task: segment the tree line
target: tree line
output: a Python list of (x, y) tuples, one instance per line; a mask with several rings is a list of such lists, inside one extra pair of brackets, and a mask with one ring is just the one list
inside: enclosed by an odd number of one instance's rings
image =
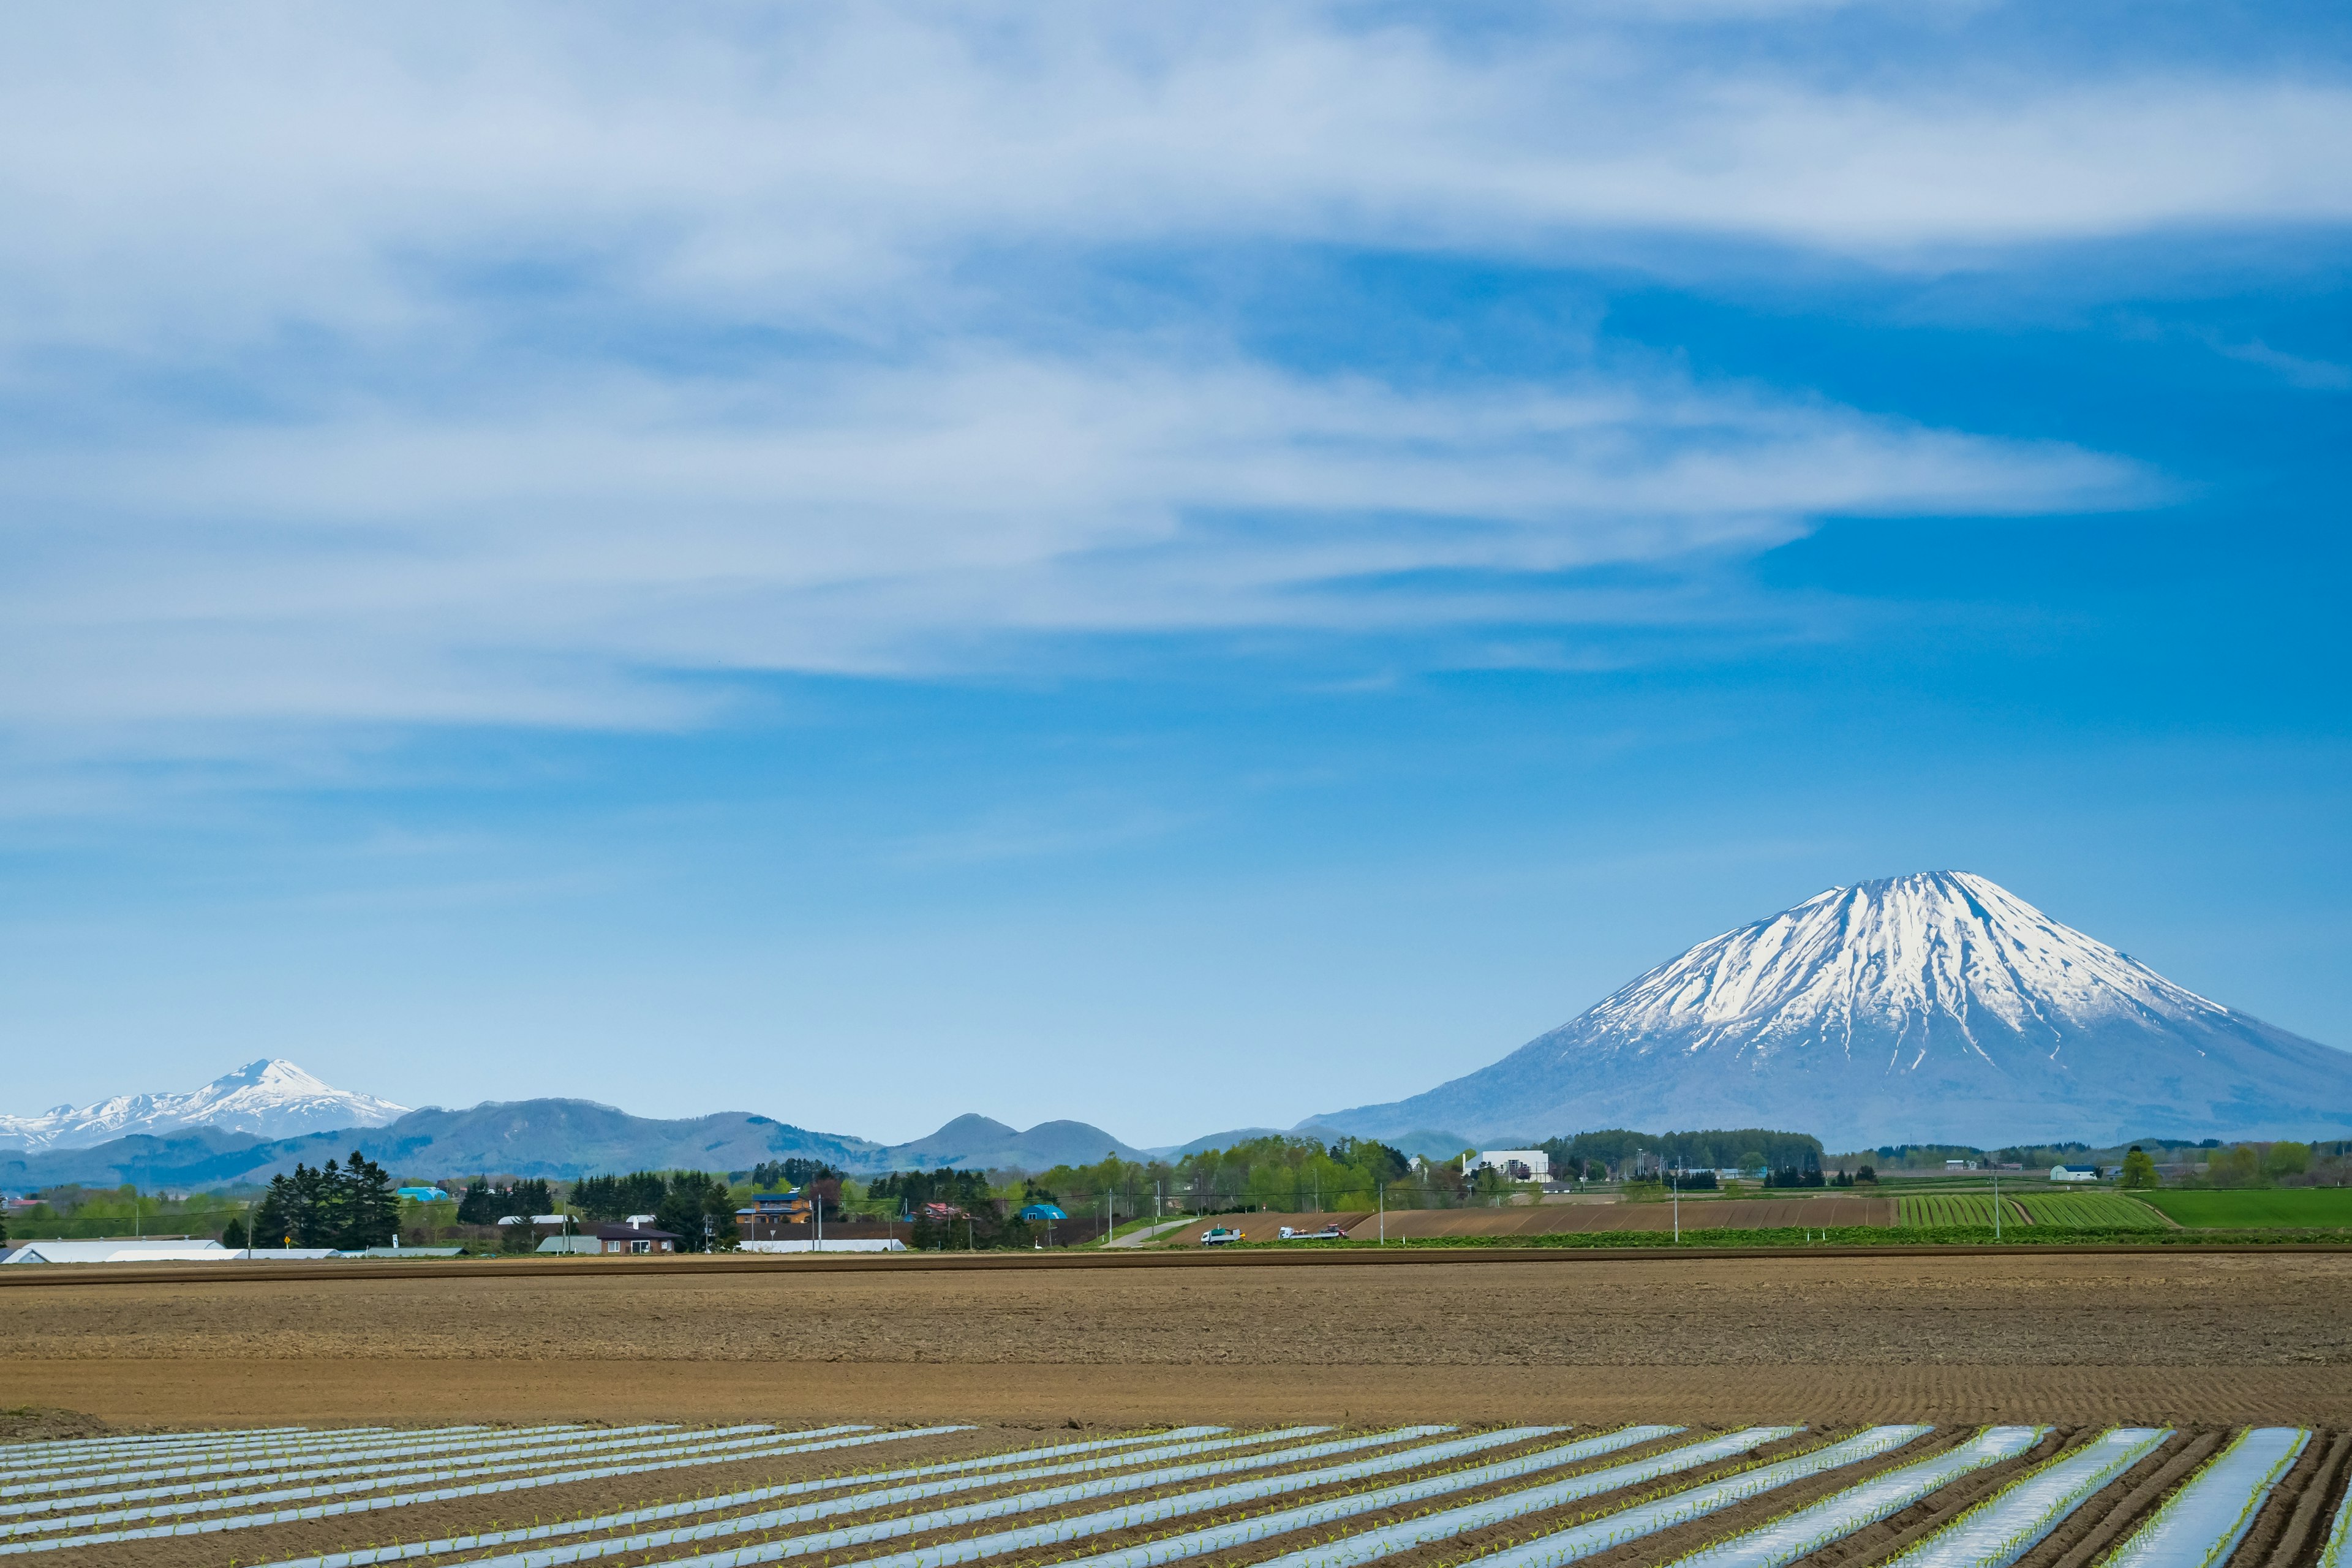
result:
[[(342, 1166), (331, 1158), (318, 1171), (299, 1163), (293, 1173), (276, 1175), (252, 1214), (251, 1246), (268, 1247), (330, 1247), (345, 1251), (391, 1244), (397, 1234), (401, 1205), (394, 1184), (384, 1169), (354, 1150)], [(247, 1236), (238, 1235), (226, 1245), (245, 1246)], [(232, 1221), (231, 1229), (242, 1232), (247, 1228)]]

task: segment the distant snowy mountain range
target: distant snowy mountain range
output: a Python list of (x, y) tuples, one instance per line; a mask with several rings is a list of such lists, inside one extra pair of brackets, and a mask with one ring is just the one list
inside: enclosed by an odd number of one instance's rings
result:
[[(2352, 1058), (2193, 994), (1979, 876), (1944, 871), (1832, 889), (1780, 914), (1702, 942), (1493, 1065), (1411, 1099), (1317, 1116), (1289, 1130), (1297, 1136), (1373, 1135), (1436, 1159), (1474, 1142), (1538, 1137), (1600, 1128), (1769, 1127), (1813, 1132), (1838, 1152), (1892, 1142), (2007, 1143), (2154, 1137), (2352, 1137)], [(0, 1121), (0, 1184), (132, 1180), (212, 1185), (360, 1148), (407, 1173), (455, 1176), (479, 1170), (553, 1176), (687, 1164), (738, 1170), (797, 1154), (860, 1173), (932, 1166), (1040, 1168), (1140, 1152), (1089, 1123), (1054, 1121), (1023, 1131), (978, 1116), (960, 1117), (926, 1138), (898, 1145), (814, 1131), (741, 1110), (674, 1121), (642, 1119), (588, 1100), (551, 1099), (424, 1111), (331, 1087), (286, 1060), (260, 1060), (185, 1095), (135, 1095)], [(1148, 1153), (1179, 1154), (1272, 1131), (1246, 1127)]]
[(36, 1151), (87, 1148), (133, 1134), (164, 1134), (205, 1128), (274, 1139), (333, 1129), (378, 1127), (406, 1114), (409, 1108), (369, 1095), (334, 1089), (286, 1059), (263, 1059), (232, 1071), (189, 1093), (121, 1095), (80, 1108), (64, 1104), (35, 1116), (0, 1116), (0, 1149)]
[(1908, 1142), (1994, 1144), (2074, 1139), (2097, 1143), (2135, 1136), (2313, 1137), (2352, 1131), (2352, 1055), (2303, 1038), (2190, 992), (1977, 875), (1940, 871), (1832, 889), (1773, 917), (1706, 941), (1493, 1065), (1409, 1100), (1323, 1115), (1317, 1121), (1373, 1137), (1441, 1126), (1476, 1139), (1600, 1128), (1773, 1127), (1812, 1131), (1834, 1150)]

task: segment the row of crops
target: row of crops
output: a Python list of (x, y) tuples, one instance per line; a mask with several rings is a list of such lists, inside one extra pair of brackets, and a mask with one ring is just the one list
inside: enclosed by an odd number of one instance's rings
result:
[[(2149, 1206), (2134, 1198), (2113, 1193), (2038, 1193), (2026, 1195), (2002, 1194), (1999, 1200), (2001, 1226), (2042, 1226), (2058, 1228), (2096, 1230), (2150, 1230), (2166, 1228), (2164, 1219)], [(1906, 1228), (1992, 1228), (1995, 1224), (1995, 1199), (1989, 1194), (1905, 1196), (1897, 1200), (1897, 1226)]]
[[(1313, 1425), (1244, 1433), (1206, 1426), (824, 1471), (835, 1456), (878, 1446), (951, 1443), (968, 1428), (575, 1427), (279, 1430), (0, 1446), (0, 1553), (21, 1554), (247, 1531), (213, 1557), (282, 1568), (343, 1568), (435, 1559), (501, 1568), (657, 1564), (719, 1568), (812, 1558), (831, 1568), (954, 1568), (968, 1563), (1142, 1568), (1211, 1557), (1255, 1568), (1359, 1568), (1411, 1556), (1400, 1568), (1554, 1568), (1671, 1535), (1649, 1561), (1679, 1568), (1786, 1568), (1964, 1483), (1948, 1514), (1907, 1536), (1879, 1568), (2009, 1568), (2097, 1500), (2119, 1512), (2098, 1568), (2223, 1568), (2308, 1445), (2309, 1433), (2284, 1426), (2243, 1430), (2203, 1458), (2165, 1428), (2117, 1427), (2057, 1445), (2047, 1427), (2014, 1426), (1958, 1431), (1896, 1423), (1834, 1435), (1780, 1425), (1702, 1434), (1667, 1424), (1586, 1432), (1538, 1425), (1471, 1432), (1433, 1425), (1352, 1433)], [(359, 1516), (370, 1544), (334, 1552), (271, 1550), (271, 1528)], [(587, 1491), (601, 1506), (567, 1511), (558, 1488), (645, 1475), (662, 1500), (614, 1507), (610, 1485)], [(438, 1531), (400, 1540), (399, 1510), (475, 1498), (490, 1505), (474, 1526), (452, 1530), (450, 1508), (432, 1509)], [(675, 1489), (698, 1466), (775, 1460), (778, 1474), (758, 1485)], [(2179, 1452), (2186, 1475), (2158, 1501), (2124, 1479), (2154, 1456)], [(2352, 1505), (2333, 1503), (2321, 1568), (2347, 1568)]]

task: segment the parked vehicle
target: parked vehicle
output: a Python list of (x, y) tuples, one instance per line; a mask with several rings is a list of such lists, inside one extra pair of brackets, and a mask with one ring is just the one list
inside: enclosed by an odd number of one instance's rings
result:
[(1243, 1240), (1242, 1232), (1222, 1226), (1213, 1227), (1201, 1237), (1201, 1246), (1217, 1246)]

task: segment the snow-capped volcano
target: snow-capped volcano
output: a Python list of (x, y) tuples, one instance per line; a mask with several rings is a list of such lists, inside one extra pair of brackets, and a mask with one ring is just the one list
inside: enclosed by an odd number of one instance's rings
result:
[(30, 1150), (84, 1148), (134, 1133), (158, 1134), (202, 1127), (275, 1138), (334, 1129), (386, 1125), (410, 1109), (370, 1095), (334, 1089), (286, 1059), (265, 1059), (253, 1062), (186, 1094), (144, 1094), (119, 1096), (81, 1108), (63, 1104), (32, 1117), (0, 1116), (0, 1147)]
[(2352, 1123), (2352, 1057), (2264, 1024), (2190, 992), (1977, 875), (1941, 871), (1829, 889), (1776, 916), (1703, 942), (1494, 1065), (1411, 1100), (1315, 1119), (1370, 1135), (1440, 1127), (1469, 1136), (1541, 1136), (1616, 1125), (1651, 1129), (1766, 1126), (1816, 1132), (1834, 1150), (1899, 1142), (2010, 1142), (2137, 1136), (2340, 1136)]

